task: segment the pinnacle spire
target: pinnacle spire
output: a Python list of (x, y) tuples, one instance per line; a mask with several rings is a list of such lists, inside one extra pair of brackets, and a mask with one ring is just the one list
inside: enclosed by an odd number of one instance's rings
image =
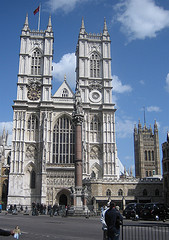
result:
[(85, 32), (84, 19), (82, 16), (81, 28), (80, 29), (80, 33), (84, 34)]
[(52, 32), (52, 25), (51, 20), (51, 16), (50, 14), (49, 19), (47, 29), (47, 31)]
[(104, 29), (102, 30), (107, 31), (107, 27), (106, 18), (104, 18)]
[(27, 31), (28, 30), (29, 30), (28, 17), (28, 12), (26, 15), (25, 22), (23, 28), (23, 30)]

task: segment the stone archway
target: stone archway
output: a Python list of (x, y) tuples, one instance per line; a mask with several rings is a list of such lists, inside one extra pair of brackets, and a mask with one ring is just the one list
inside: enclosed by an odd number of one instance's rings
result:
[(69, 190), (67, 189), (63, 189), (59, 191), (56, 197), (56, 202), (60, 205), (68, 206), (69, 205), (70, 207), (71, 203), (71, 198), (70, 194), (71, 194)]

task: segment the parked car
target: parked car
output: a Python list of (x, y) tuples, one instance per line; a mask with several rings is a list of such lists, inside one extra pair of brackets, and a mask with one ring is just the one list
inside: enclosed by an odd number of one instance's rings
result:
[(134, 218), (132, 219), (136, 219), (140, 218), (141, 212), (144, 207), (145, 204), (143, 203), (132, 203), (128, 204), (123, 212), (123, 217), (124, 215), (127, 219)]
[(166, 218), (167, 212), (166, 206), (162, 203), (146, 203), (141, 213), (141, 218), (146, 219), (159, 220), (163, 220), (163, 222)]

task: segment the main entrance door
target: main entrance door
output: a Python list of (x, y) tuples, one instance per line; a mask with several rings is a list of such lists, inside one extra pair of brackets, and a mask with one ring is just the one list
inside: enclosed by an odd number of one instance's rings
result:
[(59, 199), (59, 205), (63, 205), (67, 206), (67, 196), (65, 194), (61, 194), (60, 198)]

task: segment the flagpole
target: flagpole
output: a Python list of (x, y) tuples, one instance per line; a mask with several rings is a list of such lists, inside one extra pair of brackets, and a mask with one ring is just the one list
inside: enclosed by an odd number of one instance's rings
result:
[(39, 4), (39, 13), (38, 26), (38, 32), (40, 28), (40, 14), (41, 8), (41, 4)]

